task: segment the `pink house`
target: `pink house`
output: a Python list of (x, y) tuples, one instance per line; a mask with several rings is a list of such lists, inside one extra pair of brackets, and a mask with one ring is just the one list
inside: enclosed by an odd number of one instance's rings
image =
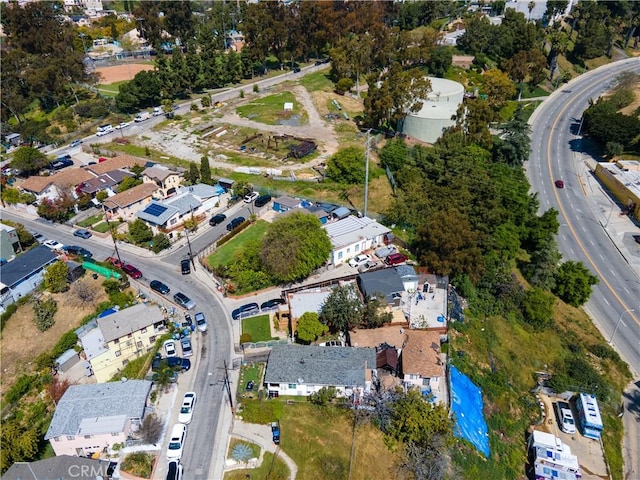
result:
[(69, 387), (58, 403), (53, 419), (45, 436), (45, 440), (49, 440), (56, 455), (70, 455), (87, 457), (110, 448), (115, 444), (124, 442), (138, 429), (143, 419), (152, 383), (144, 380), (130, 380), (122, 382), (76, 385)]

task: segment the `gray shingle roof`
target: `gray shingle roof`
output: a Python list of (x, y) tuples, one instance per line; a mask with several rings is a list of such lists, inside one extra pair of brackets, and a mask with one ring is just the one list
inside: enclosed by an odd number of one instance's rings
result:
[(32, 462), (16, 462), (8, 469), (2, 477), (2, 480), (54, 480), (70, 478), (70, 474), (73, 475), (74, 480), (95, 480), (100, 473), (106, 479), (110, 461), (93, 459), (68, 455), (61, 455)]
[(143, 380), (129, 380), (125, 382), (113, 382), (98, 384), (72, 385), (65, 393), (60, 400), (56, 408), (53, 419), (45, 436), (45, 440), (64, 435), (77, 435), (83, 419), (93, 417), (107, 417), (117, 415), (125, 415), (129, 418), (142, 418), (152, 382)]
[(374, 348), (333, 347), (284, 345), (274, 345), (269, 356), (265, 378), (265, 383), (284, 383), (335, 386), (365, 386), (365, 369), (376, 369), (376, 353)]
[(379, 293), (385, 296), (389, 302), (393, 302), (393, 294), (404, 291), (404, 285), (400, 276), (395, 268), (385, 268), (376, 271), (363, 273), (358, 275), (357, 282), (361, 292), (365, 298), (371, 298), (374, 294)]
[(162, 321), (164, 317), (161, 311), (157, 306), (153, 306), (142, 303), (119, 311), (110, 315), (97, 319), (98, 326), (103, 335), (104, 341), (108, 343), (113, 340), (138, 331), (145, 327), (153, 325), (154, 323)]
[(44, 246), (40, 245), (19, 256), (12, 261), (0, 267), (0, 278), (2, 283), (10, 287), (22, 280), (30, 276), (44, 266), (48, 265), (56, 261), (57, 257), (50, 249)]

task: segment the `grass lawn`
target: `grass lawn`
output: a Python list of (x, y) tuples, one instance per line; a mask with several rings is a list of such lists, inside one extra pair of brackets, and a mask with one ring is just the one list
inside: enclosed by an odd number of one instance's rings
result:
[(234, 252), (243, 248), (249, 242), (255, 239), (261, 238), (265, 233), (268, 223), (264, 221), (260, 220), (240, 233), (216, 250), (213, 254), (208, 257), (208, 262), (210, 266), (219, 265), (225, 265), (232, 261)]
[(255, 469), (243, 469), (230, 471), (225, 473), (224, 478), (226, 480), (255, 480), (259, 479), (278, 480), (287, 480), (291, 474), (286, 464), (282, 459), (275, 457), (273, 453), (265, 452), (261, 465)]
[[(300, 104), (292, 93), (288, 92), (283, 92), (257, 99), (247, 104), (237, 108), (238, 114), (249, 119), (259, 122), (272, 125), (277, 125), (281, 119), (287, 118), (293, 115), (299, 115), (299, 125), (307, 123), (306, 112), (302, 109)], [(287, 101), (293, 103), (293, 110), (284, 116), (284, 105)]]
[(106, 222), (102, 222), (92, 227), (93, 230), (100, 233), (105, 233), (109, 231), (109, 226)]
[(329, 70), (323, 70), (306, 75), (298, 82), (310, 92), (319, 91), (319, 90), (326, 91), (333, 91), (334, 87), (333, 83), (329, 77)]
[(294, 461), (298, 467), (297, 480), (344, 479), (348, 477), (352, 480), (378, 478), (396, 478), (395, 464), (396, 456), (388, 450), (383, 441), (383, 436), (379, 429), (367, 422), (359, 425), (356, 430), (355, 439), (354, 463), (349, 477), (349, 462), (351, 450), (353, 430), (352, 412), (339, 409), (335, 407), (319, 407), (306, 403), (285, 406), (283, 416), (280, 421), (281, 427), (281, 447)]
[(90, 227), (95, 224), (103, 220), (104, 216), (105, 215), (95, 215), (83, 220), (76, 225), (78, 225), (82, 227)]
[(242, 320), (242, 333), (251, 334), (252, 342), (267, 341), (272, 339), (270, 328), (270, 322), (269, 315), (260, 315), (258, 316), (246, 318)]
[(124, 84), (129, 82), (129, 80), (123, 80), (125, 81), (116, 82), (109, 84), (102, 84), (97, 87), (101, 94), (108, 96), (114, 97), (118, 95), (120, 86)]

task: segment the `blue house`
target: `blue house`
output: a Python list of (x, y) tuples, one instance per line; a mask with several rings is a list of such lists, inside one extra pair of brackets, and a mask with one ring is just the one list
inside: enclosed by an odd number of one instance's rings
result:
[(321, 208), (316, 206), (311, 206), (305, 209), (309, 211), (309, 212), (313, 214), (320, 220), (321, 224), (326, 224), (329, 220), (331, 215)]
[(292, 209), (300, 208), (302, 201), (288, 196), (281, 196), (273, 201), (273, 210), (283, 213)]

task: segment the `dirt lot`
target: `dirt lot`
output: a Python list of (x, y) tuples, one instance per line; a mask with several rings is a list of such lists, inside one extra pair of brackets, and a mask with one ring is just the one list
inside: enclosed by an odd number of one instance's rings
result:
[(101, 80), (100, 83), (105, 84), (109, 84), (121, 81), (129, 80), (139, 72), (149, 70), (153, 70), (154, 66), (150, 64), (124, 64), (113, 66), (96, 68), (95, 72), (101, 76)]
[(95, 300), (89, 304), (82, 305), (73, 294), (73, 290), (66, 292), (52, 295), (58, 306), (58, 310), (55, 316), (55, 324), (48, 331), (40, 332), (34, 324), (33, 304), (29, 303), (18, 308), (17, 312), (11, 317), (3, 329), (0, 344), (2, 371), (0, 393), (4, 394), (18, 376), (32, 371), (31, 362), (41, 353), (50, 351), (64, 333), (79, 326), (81, 319), (93, 311), (98, 303), (106, 300), (107, 296), (102, 286), (103, 276), (95, 280), (89, 275), (85, 275), (81, 281), (87, 282), (92, 290), (97, 293)]

